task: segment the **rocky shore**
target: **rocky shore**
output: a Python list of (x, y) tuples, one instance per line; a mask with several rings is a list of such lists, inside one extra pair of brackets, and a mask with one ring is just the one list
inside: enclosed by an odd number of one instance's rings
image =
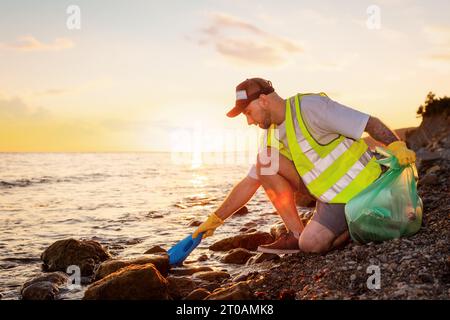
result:
[[(411, 237), (392, 240), (381, 243), (371, 243), (364, 245), (349, 243), (343, 248), (331, 252), (325, 255), (301, 254), (283, 257), (279, 265), (267, 271), (260, 272), (252, 287), (259, 299), (440, 299), (450, 299), (450, 115), (448, 105), (446, 110), (425, 117), (420, 127), (406, 134), (407, 144), (416, 151), (419, 176), (418, 192), (424, 203), (424, 212), (422, 226), (418, 233)], [(367, 283), (373, 272), (373, 266), (378, 267), (380, 274), (380, 288), (369, 289)]]
[[(434, 128), (427, 123), (427, 128), (420, 127), (408, 137), (408, 144), (416, 150), (419, 175), (419, 194), (424, 204), (423, 224), (419, 232), (413, 236), (380, 243), (358, 244), (350, 242), (343, 247), (323, 255), (302, 253), (282, 256), (254, 252), (259, 245), (270, 243), (279, 237), (285, 231), (282, 224), (274, 225), (269, 233), (256, 230), (254, 224), (241, 229), (241, 233), (230, 238), (220, 239), (209, 247), (211, 255), (203, 255), (196, 261), (187, 261), (181, 266), (170, 268), (165, 248), (155, 246), (144, 252), (141, 257), (130, 259), (114, 257), (98, 241), (67, 239), (55, 242), (42, 253), (43, 273), (24, 284), (21, 291), (22, 299), (42, 300), (63, 299), (66, 291), (73, 290), (74, 279), (72, 272), (74, 266), (79, 268), (79, 280), (84, 291), (83, 300), (131, 299), (216, 300), (275, 299), (450, 299), (450, 287), (450, 128), (448, 120), (441, 125), (447, 130), (430, 133)], [(213, 252), (222, 252), (220, 261), (225, 264), (232, 264), (239, 269), (239, 273), (233, 275), (223, 270), (215, 270), (201, 264), (206, 260), (215, 258)], [(370, 286), (373, 273), (379, 273), (379, 285)], [(302, 213), (301, 219), (306, 223), (311, 213)], [(239, 213), (248, 214), (247, 207)]]
[[(449, 240), (450, 223), (449, 219), (450, 209), (450, 168), (448, 160), (438, 160), (420, 170), (424, 178), (430, 175), (427, 171), (435, 172), (438, 178), (431, 184), (422, 184), (419, 191), (424, 203), (424, 213), (422, 229), (412, 237), (397, 239), (381, 243), (371, 243), (364, 245), (349, 243), (343, 248), (324, 255), (302, 254), (293, 255), (282, 259), (279, 266), (268, 271), (259, 273), (260, 280), (255, 282), (254, 290), (259, 298), (264, 299), (426, 299), (450, 299), (450, 259)], [(380, 273), (380, 289), (369, 289), (367, 283), (373, 272), (370, 266), (378, 266)]]
[[(212, 257), (201, 257), (196, 261), (188, 261), (182, 266), (170, 268), (165, 250), (159, 247), (150, 248), (142, 257), (127, 260), (114, 258), (98, 243), (93, 241), (69, 239), (58, 241), (45, 250), (42, 256), (44, 274), (25, 283), (21, 292), (23, 299), (59, 299), (72, 281), (66, 273), (70, 265), (80, 266), (81, 284), (87, 286), (83, 299), (307, 299), (448, 299), (450, 295), (450, 254), (449, 250), (450, 170), (449, 161), (444, 159), (425, 160), (420, 169), (421, 181), (419, 191), (424, 203), (423, 226), (415, 236), (380, 243), (361, 245), (350, 243), (343, 248), (324, 255), (298, 253), (281, 257), (271, 254), (262, 254), (254, 251), (259, 244), (270, 243), (284, 231), (282, 225), (275, 225), (269, 233), (258, 231), (240, 234), (234, 237), (220, 240), (210, 246), (210, 250), (225, 252), (220, 262), (242, 266), (240, 274), (233, 277), (226, 272), (201, 265), (202, 261)], [(380, 289), (369, 289), (366, 284), (371, 274), (369, 266), (378, 266), (380, 271)]]

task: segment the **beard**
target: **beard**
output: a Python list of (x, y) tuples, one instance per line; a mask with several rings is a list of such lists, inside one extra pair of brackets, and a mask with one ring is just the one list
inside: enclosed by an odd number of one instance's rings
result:
[(260, 124), (259, 122), (259, 127), (263, 129), (269, 129), (272, 123), (271, 119), (270, 114), (267, 110), (262, 110), (263, 120)]

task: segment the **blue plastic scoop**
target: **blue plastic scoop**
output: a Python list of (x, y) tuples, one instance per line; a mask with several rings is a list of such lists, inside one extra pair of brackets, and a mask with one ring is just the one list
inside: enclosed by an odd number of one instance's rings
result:
[(197, 246), (198, 246), (202, 239), (203, 233), (199, 233), (199, 234), (196, 238), (192, 238), (192, 234), (188, 235), (187, 237), (180, 241), (168, 250), (169, 260), (169, 264), (172, 266), (181, 264)]

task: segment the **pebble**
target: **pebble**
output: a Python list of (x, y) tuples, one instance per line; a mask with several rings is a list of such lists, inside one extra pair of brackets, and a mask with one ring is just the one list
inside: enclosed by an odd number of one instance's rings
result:
[(202, 262), (208, 260), (208, 256), (206, 254), (202, 254), (204, 255), (199, 256), (197, 260), (197, 261)]
[(412, 259), (412, 256), (410, 255), (406, 256), (405, 256), (400, 259), (400, 263), (402, 263), (404, 261)]
[(414, 243), (414, 242), (405, 238), (403, 240), (404, 244), (405, 243), (413, 245)]

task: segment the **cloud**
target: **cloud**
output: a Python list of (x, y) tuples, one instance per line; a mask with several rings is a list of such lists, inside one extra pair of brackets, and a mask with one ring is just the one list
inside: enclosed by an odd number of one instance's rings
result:
[(286, 61), (291, 54), (302, 52), (303, 48), (295, 42), (289, 39), (272, 34), (242, 19), (221, 13), (214, 13), (210, 15), (211, 20), (209, 25), (202, 30), (202, 38), (198, 40), (198, 44), (203, 45), (212, 45), (219, 54), (224, 57), (235, 63), (241, 64), (258, 65), (279, 65)]
[(356, 19), (351, 19), (352, 23), (357, 25), (357, 26), (361, 28), (366, 29), (369, 34), (376, 36), (382, 39), (382, 40), (394, 42), (401, 40), (407, 39), (407, 35), (405, 33), (395, 29), (389, 27), (382, 21), (379, 29), (369, 29), (367, 25), (367, 21), (366, 20)]
[(432, 54), (428, 57), (433, 60), (446, 61), (450, 61), (450, 52), (448, 52), (446, 53)]
[(51, 43), (44, 43), (30, 35), (19, 37), (16, 41), (9, 43), (0, 43), (0, 48), (10, 49), (11, 50), (27, 52), (34, 51), (58, 51), (74, 47), (74, 42), (67, 38), (57, 38)]
[(336, 55), (335, 57), (329, 58), (318, 57), (315, 55), (310, 55), (307, 57), (308, 61), (304, 66), (305, 70), (312, 71), (321, 71), (342, 72), (353, 64), (359, 59), (360, 55), (356, 53), (350, 53), (343, 55)]
[(35, 92), (34, 94), (38, 96), (52, 96), (61, 95), (66, 93), (70, 90), (67, 89), (57, 88), (50, 88), (52, 89), (48, 89), (41, 91)]
[(20, 97), (4, 98), (0, 97), (0, 118), (4, 119), (17, 120), (24, 120), (28, 119), (35, 120), (45, 118), (49, 116), (48, 110), (41, 106), (37, 107), (32, 107), (25, 103)]
[(317, 25), (322, 25), (327, 26), (334, 25), (338, 22), (337, 21), (336, 17), (323, 14), (322, 12), (311, 9), (306, 8), (302, 8), (297, 14), (300, 20), (305, 21), (307, 20), (308, 22), (313, 23)]
[(48, 88), (33, 92), (32, 95), (37, 96), (58, 96), (71, 94), (76, 95), (76, 94), (80, 95), (82, 93), (97, 90), (109, 88), (113, 83), (112, 79), (105, 77), (101, 77), (99, 78), (93, 79), (87, 82), (79, 84), (75, 84), (69, 87), (52, 88)]
[(430, 52), (427, 56), (427, 60), (437, 62), (441, 62), (446, 63), (450, 62), (450, 26), (434, 25), (428, 25), (423, 28), (422, 31), (423, 34), (430, 45)]
[(428, 25), (430, 26), (425, 26), (422, 31), (426, 38), (431, 44), (441, 46), (450, 46), (450, 27), (448, 26)]

